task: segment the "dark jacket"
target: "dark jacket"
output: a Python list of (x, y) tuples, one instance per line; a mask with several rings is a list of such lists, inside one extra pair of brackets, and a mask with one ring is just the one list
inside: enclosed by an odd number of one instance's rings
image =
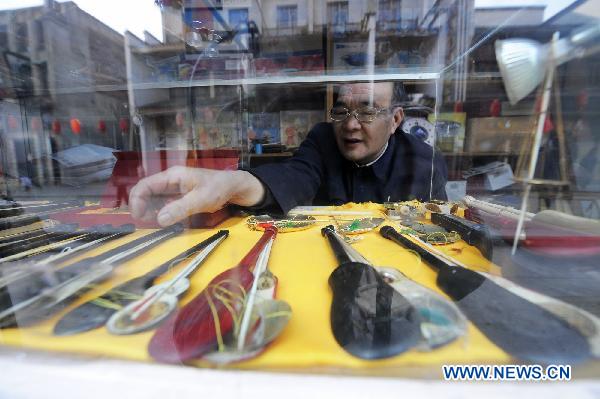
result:
[(435, 199), (446, 200), (445, 185), (447, 178), (447, 170), (445, 162), (441, 154), (433, 151), (432, 147), (412, 136), (404, 133), (399, 129), (391, 137), (386, 151), (380, 159), (369, 167), (358, 167), (354, 162), (346, 160), (339, 151), (335, 139), (332, 125), (328, 123), (319, 123), (309, 133), (293, 157), (282, 163), (264, 165), (250, 170), (268, 189), (267, 197), (260, 207), (273, 209), (285, 213), (297, 205), (324, 204), (340, 205), (349, 202), (371, 202), (397, 201), (413, 199), (426, 200)]

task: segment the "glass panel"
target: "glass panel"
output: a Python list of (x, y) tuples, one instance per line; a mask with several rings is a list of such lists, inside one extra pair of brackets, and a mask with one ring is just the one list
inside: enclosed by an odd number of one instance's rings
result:
[[(106, 357), (146, 362), (267, 371), (401, 377), (385, 381), (394, 384), (413, 377), (439, 381), (446, 365), (538, 365), (548, 378), (547, 364), (573, 367), (573, 377), (597, 387), (600, 325), (600, 226), (600, 55), (598, 51), (600, 0), (511, 2), (500, 0), (156, 0), (109, 2), (78, 0), (0, 1), (0, 353), (0, 362), (18, 360), (4, 369), (0, 397), (39, 397), (17, 385), (29, 371), (16, 376), (19, 364), (45, 365), (35, 351)], [(507, 380), (510, 369), (499, 367), (488, 380)], [(563, 397), (584, 396), (567, 384)], [(557, 384), (543, 394), (562, 396)], [(48, 392), (69, 386), (60, 379)]]

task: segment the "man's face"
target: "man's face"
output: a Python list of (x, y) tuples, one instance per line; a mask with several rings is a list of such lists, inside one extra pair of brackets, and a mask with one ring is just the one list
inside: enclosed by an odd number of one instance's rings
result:
[[(375, 160), (389, 139), (401, 122), (403, 114), (401, 108), (383, 111), (371, 122), (360, 122), (352, 115), (340, 122), (333, 121), (334, 132), (339, 150), (346, 159), (362, 164)], [(380, 83), (361, 83), (342, 86), (334, 107), (345, 107), (351, 111), (369, 106), (381, 109), (390, 107), (393, 89), (393, 84), (388, 82)]]

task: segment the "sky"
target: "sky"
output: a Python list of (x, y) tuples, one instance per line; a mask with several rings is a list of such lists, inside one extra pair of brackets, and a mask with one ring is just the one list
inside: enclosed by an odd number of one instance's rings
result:
[[(155, 5), (153, 0), (73, 0), (79, 7), (118, 32), (123, 34), (127, 29), (142, 39), (144, 30), (148, 31), (162, 41), (162, 28), (159, 8)], [(536, 5), (547, 5), (545, 19), (549, 18), (562, 9), (576, 0), (475, 0), (475, 7), (502, 7)], [(0, 0), (0, 10), (42, 5), (44, 0)]]
[[(74, 0), (80, 9), (85, 11), (112, 28), (118, 32), (123, 34), (127, 29), (139, 37), (143, 38), (143, 31), (146, 30), (162, 41), (162, 27), (159, 7), (155, 5), (153, 0)], [(43, 4), (43, 0), (0, 0), (0, 9), (11, 9), (35, 6), (39, 6)]]
[(544, 19), (548, 19), (567, 6), (575, 2), (575, 0), (505, 0), (475, 0), (475, 7), (505, 7), (518, 6), (541, 5), (547, 5), (545, 12)]

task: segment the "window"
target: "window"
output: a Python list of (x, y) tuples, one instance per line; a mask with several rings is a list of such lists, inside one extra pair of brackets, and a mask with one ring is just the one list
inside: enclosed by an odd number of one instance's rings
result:
[(229, 24), (231, 28), (235, 28), (239, 26), (240, 25), (245, 25), (248, 21), (248, 9), (246, 8), (241, 8), (239, 9), (230, 9), (228, 13), (229, 17)]
[(422, 11), (423, 11), (423, 7), (420, 1), (413, 1), (405, 0), (402, 5), (401, 10), (401, 17), (399, 9), (399, 15), (398, 22), (401, 24), (395, 29), (417, 29), (420, 20), (423, 16)]
[(37, 65), (38, 73), (38, 90), (42, 92), (46, 92), (48, 89), (48, 66), (46, 62), (44, 62)]
[(186, 8), (184, 14), (184, 21), (188, 26), (196, 28), (201, 28), (214, 29), (214, 25), (215, 27), (213, 12), (215, 13), (218, 11), (214, 11), (208, 8)]
[(386, 30), (399, 28), (401, 19), (402, 0), (379, 0), (378, 14), (377, 18), (379, 23), (380, 29)]
[(15, 91), (20, 95), (31, 95), (33, 87), (32, 76), (32, 68), (30, 59), (18, 53), (6, 52), (6, 59), (13, 82)]
[(16, 45), (16, 51), (22, 53), (28, 52), (28, 34), (27, 25), (24, 23), (18, 23), (15, 31), (16, 39), (15, 41)]
[(39, 20), (35, 20), (35, 33), (37, 49), (42, 51), (45, 47), (45, 38), (44, 31), (43, 22)]
[(277, 28), (281, 29), (282, 28), (293, 28), (297, 26), (297, 5), (291, 6), (277, 6)]
[(337, 2), (333, 2), (328, 4), (327, 9), (327, 17), (329, 25), (334, 32), (344, 32), (346, 29), (346, 25), (349, 19), (348, 1), (339, 1)]
[(7, 26), (5, 25), (0, 25), (0, 48), (6, 49), (8, 46), (8, 37)]

